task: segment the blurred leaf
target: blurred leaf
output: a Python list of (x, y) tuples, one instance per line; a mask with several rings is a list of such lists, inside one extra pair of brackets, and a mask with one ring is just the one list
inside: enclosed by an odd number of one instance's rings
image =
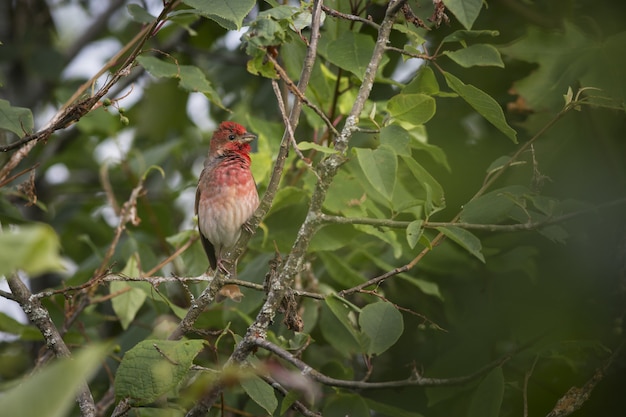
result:
[(20, 138), (32, 132), (34, 125), (33, 116), (30, 109), (19, 107), (12, 107), (7, 100), (0, 99), (0, 129), (8, 130), (19, 136)]
[(364, 277), (355, 271), (350, 265), (350, 264), (340, 257), (331, 252), (325, 251), (316, 252), (322, 261), (330, 277), (342, 288), (350, 288), (360, 284), (365, 281)]
[(250, 377), (243, 378), (240, 383), (244, 390), (250, 397), (254, 401), (268, 412), (271, 416), (278, 405), (278, 401), (272, 387), (262, 379), (255, 374)]
[(317, 151), (321, 152), (325, 154), (331, 154), (338, 153), (337, 151), (329, 147), (320, 145), (317, 144), (312, 142), (302, 141), (303, 142), (298, 142), (297, 147), (302, 151), (310, 150), (313, 149)]
[(391, 405), (383, 403), (367, 398), (365, 398), (366, 403), (371, 410), (373, 410), (382, 416), (405, 417), (423, 417), (422, 414), (410, 411), (400, 408), (396, 405)]
[(431, 96), (424, 94), (399, 94), (392, 97), (388, 102), (387, 108), (391, 116), (399, 120), (410, 123), (414, 125), (420, 125), (425, 123), (433, 117), (435, 113), (436, 105), (435, 101)]
[(485, 259), (482, 253), (482, 245), (480, 240), (473, 234), (467, 230), (453, 226), (447, 226), (445, 227), (437, 227), (436, 229), (468, 251), (471, 254), (477, 258), (482, 262), (485, 263)]
[(519, 185), (512, 185), (486, 193), (478, 198), (467, 203), (463, 208), (460, 219), (462, 222), (484, 224), (496, 224), (508, 219), (511, 211), (515, 205), (516, 197), (521, 198), (530, 192), (529, 188)]
[(163, 395), (176, 390), (179, 384), (187, 374), (197, 354), (204, 348), (205, 342), (201, 340), (185, 340), (181, 341), (159, 340), (143, 340), (126, 352), (120, 364), (115, 377), (115, 391), (117, 399), (129, 398), (139, 404), (146, 404), (154, 401)]
[(468, 412), (468, 417), (498, 417), (500, 414), (500, 410), (504, 394), (504, 377), (501, 367), (496, 367), (486, 375), (476, 389), (470, 401)]
[(459, 42), (465, 45), (465, 41), (469, 39), (474, 39), (483, 36), (489, 36), (494, 37), (499, 36), (499, 32), (495, 30), (458, 30), (446, 36), (442, 41), (442, 43), (446, 43)]
[(446, 55), (455, 62), (460, 65), (467, 68), (475, 66), (494, 66), (503, 68), (504, 66), (499, 52), (493, 45), (485, 44), (477, 44), (455, 51), (444, 51), (443, 54)]
[(333, 295), (325, 297), (321, 312), (320, 323), (320, 329), (325, 339), (339, 352), (345, 356), (349, 356), (350, 354), (362, 351), (361, 343), (351, 319), (348, 317), (355, 313), (338, 299)]
[(227, 0), (183, 0), (184, 3), (198, 11), (202, 15), (216, 22), (227, 30), (237, 30), (241, 29), (245, 17), (250, 13), (256, 2), (253, 0), (239, 0), (235, 2)]
[(370, 410), (362, 396), (354, 394), (334, 394), (326, 403), (323, 409), (322, 413), (324, 417), (344, 417), (348, 416), (353, 417), (370, 417)]
[(12, 416), (35, 416), (58, 417), (68, 416), (76, 401), (75, 397), (81, 386), (96, 372), (105, 356), (106, 350), (100, 346), (92, 346), (84, 349), (72, 358), (60, 358), (31, 375), (14, 388), (4, 391), (0, 397), (0, 405), (3, 415)]
[(403, 161), (407, 165), (414, 176), (426, 191), (427, 198), (426, 205), (426, 215), (429, 216), (445, 207), (445, 201), (443, 189), (437, 180), (433, 177), (414, 159), (407, 157), (402, 157)]
[(466, 102), (515, 143), (517, 143), (516, 131), (510, 127), (506, 121), (503, 111), (499, 104), (490, 96), (481, 90), (471, 85), (464, 84), (463, 82), (448, 72), (444, 72), (444, 76), (449, 87), (463, 98)]
[(379, 355), (395, 344), (402, 334), (404, 330), (404, 324), (402, 315), (391, 303), (385, 302), (376, 302), (367, 305), (362, 309), (359, 315), (359, 324), (363, 332), (369, 337), (370, 343), (367, 352), (369, 354)]
[(45, 272), (63, 271), (60, 254), (60, 244), (58, 236), (52, 228), (45, 224), (32, 224), (19, 227), (15, 230), (0, 232), (0, 276), (9, 274), (19, 269), (27, 273), (32, 279)]
[(144, 8), (137, 4), (128, 4), (127, 9), (131, 16), (133, 20), (139, 23), (149, 24), (153, 22), (157, 18), (152, 15)]
[(483, 0), (442, 0), (448, 10), (450, 10), (464, 27), (469, 30), (478, 16), (480, 12), (483, 2)]

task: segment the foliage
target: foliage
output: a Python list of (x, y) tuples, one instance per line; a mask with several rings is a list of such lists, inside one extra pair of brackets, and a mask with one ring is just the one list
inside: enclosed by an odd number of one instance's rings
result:
[[(590, 1), (485, 2), (478, 0), (306, 2), (185, 0), (141, 4), (85, 2), (14, 2), (0, 20), (0, 52), (0, 273), (9, 289), (0, 291), (0, 305), (18, 304), (28, 319), (26, 324), (0, 312), (0, 330), (11, 337), (0, 343), (0, 406), (37, 415), (107, 415), (172, 416), (226, 415), (427, 416), (597, 415), (623, 408), (623, 314), (626, 262), (624, 105), (626, 28), (619, 17), (622, 3), (600, 5)], [(250, 222), (255, 234), (245, 231), (230, 257), (240, 256), (238, 278), (209, 273), (192, 214), (195, 188), (213, 126), (225, 119), (236, 120), (258, 135), (252, 167), (263, 202)], [(84, 52), (105, 41), (116, 40), (101, 71), (74, 78), (68, 70)], [(68, 36), (59, 20), (69, 7), (93, 20), (83, 33)], [(242, 285), (243, 302), (215, 301), (216, 292), (226, 283)]]

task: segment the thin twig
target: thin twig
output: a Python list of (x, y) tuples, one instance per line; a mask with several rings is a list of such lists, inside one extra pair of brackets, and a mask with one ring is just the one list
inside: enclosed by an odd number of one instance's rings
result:
[(322, 9), (326, 14), (330, 16), (339, 18), (350, 21), (360, 22), (371, 26), (378, 30), (381, 26), (376, 23), (368, 16), (367, 19), (360, 16), (343, 13), (336, 10), (330, 8), (322, 4)]

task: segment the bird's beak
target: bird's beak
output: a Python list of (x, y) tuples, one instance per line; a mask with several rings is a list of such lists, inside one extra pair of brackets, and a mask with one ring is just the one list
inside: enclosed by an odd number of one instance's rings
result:
[(240, 137), (242, 141), (248, 143), (254, 140), (255, 139), (257, 139), (257, 136), (251, 133), (247, 132)]

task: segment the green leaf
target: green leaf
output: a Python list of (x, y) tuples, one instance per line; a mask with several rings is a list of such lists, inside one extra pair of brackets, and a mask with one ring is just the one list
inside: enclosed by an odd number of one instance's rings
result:
[(478, 16), (480, 12), (483, 2), (483, 0), (442, 0), (447, 9), (453, 13), (461, 24), (467, 29), (469, 30)]
[(501, 188), (490, 192), (478, 198), (467, 203), (463, 208), (460, 219), (463, 222), (469, 223), (490, 224), (497, 224), (509, 218), (509, 214), (515, 205), (516, 197), (521, 197), (531, 192), (528, 188), (518, 185), (514, 185)]
[(402, 157), (403, 161), (409, 168), (414, 176), (426, 191), (426, 201), (425, 208), (427, 217), (445, 207), (445, 201), (443, 189), (437, 180), (433, 177), (414, 159), (410, 157)]
[(243, 20), (250, 12), (256, 3), (254, 0), (240, 0), (236, 1), (228, 0), (183, 0), (184, 3), (198, 11), (202, 15), (216, 22), (227, 30), (238, 30), (242, 28)]
[(391, 98), (388, 103), (387, 108), (391, 116), (401, 121), (407, 122), (416, 126), (424, 124), (434, 116), (436, 108), (435, 99), (429, 95), (423, 94), (398, 94)]
[(463, 82), (448, 72), (444, 72), (444, 76), (449, 87), (463, 98), (466, 102), (515, 143), (517, 144), (516, 131), (510, 127), (506, 121), (503, 111), (499, 104), (490, 96), (481, 90), (471, 85), (464, 84)]
[(32, 132), (34, 125), (33, 116), (30, 110), (31, 109), (19, 107), (12, 107), (7, 100), (0, 99), (0, 129), (8, 130), (16, 134), (17, 136), (22, 137)]
[(362, 80), (365, 73), (365, 70), (370, 61), (375, 44), (373, 39), (369, 36), (359, 33), (348, 31), (329, 43), (327, 50), (327, 57), (330, 62), (339, 67), (352, 73)]
[(152, 56), (144, 55), (139, 55), (136, 60), (141, 65), (151, 74), (156, 77), (175, 78), (179, 80), (179, 86), (187, 91), (194, 92), (200, 92), (206, 95), (209, 100), (223, 109), (225, 109), (220, 97), (214, 89), (202, 71), (198, 67), (189, 65), (179, 65), (176, 63), (165, 61)]
[(500, 410), (504, 394), (504, 377), (501, 367), (497, 367), (487, 374), (475, 390), (470, 402), (468, 412), (468, 417), (498, 417), (500, 414)]
[(346, 355), (362, 351), (361, 344), (353, 323), (351, 317), (355, 313), (346, 304), (333, 295), (325, 297), (322, 307), (320, 322), (320, 327), (322, 334), (327, 341), (339, 352)]
[(439, 93), (440, 89), (434, 73), (430, 66), (422, 65), (413, 80), (402, 89), (402, 94), (410, 94), (419, 93), (433, 95)]
[(254, 401), (268, 412), (271, 416), (278, 405), (278, 401), (272, 387), (262, 379), (254, 374), (253, 376), (244, 378), (240, 383), (244, 390), (250, 397)]
[(369, 182), (374, 188), (377, 191), (384, 196), (390, 201), (394, 190), (397, 173), (397, 158), (395, 152), (390, 148), (386, 146), (381, 146), (375, 150), (360, 148), (354, 148), (360, 166)]
[(485, 263), (485, 259), (482, 253), (482, 248), (481, 241), (473, 234), (467, 230), (454, 226), (446, 226), (444, 227), (437, 227), (436, 229), (468, 251), (471, 254), (477, 258), (482, 262)]
[(390, 303), (386, 302), (376, 302), (365, 306), (359, 315), (359, 324), (362, 330), (369, 338), (370, 342), (367, 353), (379, 355), (391, 347), (399, 338), (404, 330), (404, 326), (402, 314)]
[(414, 249), (423, 233), (423, 228), (422, 226), (424, 221), (421, 219), (414, 221), (410, 223), (406, 230), (407, 241), (411, 249)]
[(395, 405), (391, 405), (372, 400), (373, 399), (366, 398), (365, 400), (370, 409), (376, 411), (379, 415), (383, 416), (404, 417), (423, 417), (421, 414), (400, 408)]
[(483, 36), (489, 36), (494, 37), (499, 36), (499, 32), (495, 30), (458, 30), (447, 36), (440, 42), (444, 43), (459, 42), (465, 45), (465, 41), (469, 39), (474, 39)]
[(326, 146), (319, 145), (315, 143), (306, 141), (301, 141), (303, 142), (298, 142), (297, 147), (302, 151), (310, 150), (313, 149), (319, 152), (321, 152), (325, 154), (331, 154), (338, 153), (336, 150)]
[(0, 232), (0, 276), (9, 274), (19, 269), (24, 271), (33, 278), (45, 272), (63, 271), (60, 254), (60, 244), (58, 236), (50, 226), (43, 224), (34, 224), (21, 226), (15, 230)]
[(14, 388), (4, 391), (0, 397), (0, 408), (4, 416), (35, 416), (58, 417), (68, 416), (76, 402), (75, 397), (81, 385), (95, 374), (106, 354), (106, 350), (100, 346), (92, 346), (84, 349), (72, 358), (61, 358), (56, 360), (49, 365), (21, 380), (19, 384)]
[(289, 391), (282, 401), (280, 410), (279, 415), (284, 415), (289, 408), (294, 404), (294, 402), (298, 400), (300, 395), (297, 391)]
[(340, 257), (331, 252), (323, 251), (316, 253), (322, 261), (326, 269), (333, 280), (343, 288), (350, 288), (359, 284), (365, 281), (365, 278), (354, 270), (350, 265), (350, 264)]
[[(110, 285), (110, 295), (117, 294), (112, 300), (112, 306), (114, 311), (119, 319), (123, 329), (127, 329), (146, 299), (147, 295), (145, 290), (150, 290), (150, 284), (146, 282), (137, 282), (113, 281)], [(122, 272), (122, 275), (132, 277), (139, 277), (140, 273), (138, 266), (138, 259), (139, 255), (135, 253), (134, 255), (130, 257), (125, 267)]]
[(205, 342), (201, 340), (172, 341), (168, 340), (143, 340), (136, 345), (125, 354), (115, 376), (115, 392), (118, 399), (127, 398), (135, 400), (137, 404), (146, 404), (154, 401), (163, 395), (177, 388), (179, 384), (187, 374), (194, 358), (203, 349)]
[(502, 60), (499, 52), (493, 45), (485, 44), (478, 44), (454, 51), (444, 51), (443, 54), (446, 55), (458, 64), (466, 68), (476, 66), (494, 66), (504, 68), (504, 64)]
[(393, 150), (398, 155), (407, 156), (411, 156), (411, 147), (410, 149), (411, 138), (409, 132), (397, 124), (392, 124), (381, 128), (379, 137), (381, 145), (385, 145)]
[(133, 20), (137, 22), (146, 24), (151, 23), (157, 18), (152, 15), (144, 8), (137, 4), (129, 4), (127, 8)]
[(325, 417), (370, 417), (370, 410), (362, 396), (353, 394), (334, 394), (326, 403), (323, 409), (322, 415)]

